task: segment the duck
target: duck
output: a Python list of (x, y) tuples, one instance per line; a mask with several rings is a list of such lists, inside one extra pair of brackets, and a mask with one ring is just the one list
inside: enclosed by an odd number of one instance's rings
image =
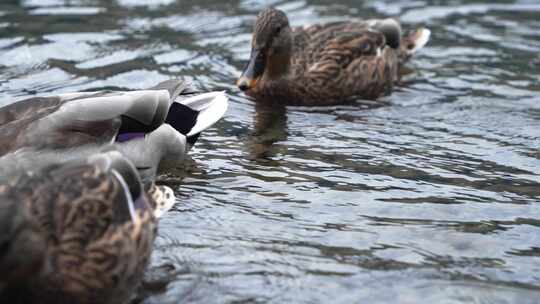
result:
[(390, 94), (395, 84), (399, 82), (401, 68), (410, 58), (428, 43), (431, 33), (428, 28), (420, 28), (403, 36), (400, 23), (393, 18), (343, 21), (300, 27), (291, 27), (287, 16), (283, 11), (273, 8), (267, 8), (260, 12), (255, 23), (252, 38), (250, 59), (236, 83), (237, 87), (248, 96), (265, 103), (282, 103), (301, 106), (309, 106), (332, 105), (351, 102), (361, 99), (374, 100), (382, 96)]
[[(171, 79), (146, 90), (124, 91), (101, 91), (68, 93), (39, 97), (33, 97), (12, 103), (0, 109), (0, 157), (13, 153), (23, 153), (27, 151), (46, 151), (79, 148), (85, 146), (99, 147), (113, 143), (124, 142), (143, 137), (165, 124), (186, 137), (189, 149), (195, 144), (201, 132), (216, 123), (226, 112), (228, 105), (228, 98), (224, 92), (212, 92), (200, 94), (192, 89), (190, 83), (181, 79)], [(88, 147), (83, 151), (90, 151)], [(62, 153), (63, 157), (69, 153)]]
[[(119, 151), (113, 149), (66, 161), (51, 162), (33, 171), (17, 171), (0, 181), (0, 303), (35, 303), (52, 304), (129, 303), (134, 291), (139, 284), (150, 257), (157, 230), (158, 219), (173, 206), (175, 199), (173, 191), (165, 186), (158, 186), (154, 183), (145, 187), (137, 169), (128, 158)], [(156, 166), (155, 162), (148, 165)]]
[(128, 303), (141, 278), (150, 257), (158, 219), (175, 204), (174, 192), (169, 187), (157, 185), (156, 181), (159, 167), (176, 165), (182, 162), (202, 131), (210, 127), (226, 113), (228, 98), (224, 92), (199, 93), (192, 91), (181, 79), (162, 83), (147, 90), (82, 92), (31, 98), (0, 108), (0, 283), (0, 303), (111, 303)]

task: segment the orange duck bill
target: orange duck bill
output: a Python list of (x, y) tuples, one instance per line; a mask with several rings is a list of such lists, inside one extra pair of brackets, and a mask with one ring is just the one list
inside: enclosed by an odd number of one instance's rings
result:
[(253, 49), (251, 53), (250, 59), (244, 71), (238, 80), (236, 84), (240, 90), (245, 91), (251, 90), (255, 88), (258, 82), (264, 73), (266, 61), (264, 53), (259, 50)]

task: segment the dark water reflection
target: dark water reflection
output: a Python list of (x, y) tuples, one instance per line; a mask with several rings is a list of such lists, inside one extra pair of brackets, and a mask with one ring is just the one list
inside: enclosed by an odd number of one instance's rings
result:
[[(2, 1), (0, 5), (0, 106), (32, 94), (108, 88), (143, 88), (174, 76), (185, 75), (203, 89), (230, 89), (232, 100), (228, 116), (205, 135), (193, 151), (193, 163), (162, 178), (177, 189), (179, 200), (175, 210), (162, 222), (143, 303), (301, 302), (306, 303), (499, 303), (538, 303), (540, 296), (540, 6), (538, 1), (415, 1), (298, 1), (50, 0)], [(233, 83), (249, 53), (250, 28), (257, 11), (271, 3), (287, 11), (294, 25), (336, 20), (346, 17), (400, 16), (406, 27), (423, 24), (433, 30), (433, 40), (411, 65), (414, 70), (394, 94), (384, 99), (388, 105), (375, 108), (348, 106), (309, 109), (268, 107), (252, 103), (234, 89)]]

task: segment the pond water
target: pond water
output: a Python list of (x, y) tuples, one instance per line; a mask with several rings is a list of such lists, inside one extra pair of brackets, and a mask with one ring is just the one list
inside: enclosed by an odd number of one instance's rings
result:
[[(497, 1), (391, 1), (361, 1), (155, 0), (2, 0), (0, 6), (0, 106), (31, 95), (107, 88), (142, 89), (172, 77), (185, 76), (204, 90), (228, 90), (232, 98), (227, 116), (201, 138), (185, 168), (173, 169), (161, 179), (174, 188), (178, 198), (177, 206), (162, 220), (151, 267), (138, 302), (148, 303), (539, 303), (540, 291), (540, 4), (537, 0)], [(383, 98), (384, 106), (371, 108), (355, 105), (328, 108), (266, 107), (248, 99), (233, 86), (250, 52), (250, 30), (258, 11), (271, 4), (286, 11), (294, 26), (352, 18), (399, 16), (406, 29), (424, 25), (432, 30), (432, 41), (409, 65), (412, 71), (391, 96)]]

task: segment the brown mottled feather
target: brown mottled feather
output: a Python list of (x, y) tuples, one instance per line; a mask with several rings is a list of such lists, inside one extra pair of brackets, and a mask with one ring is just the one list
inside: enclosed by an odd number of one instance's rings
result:
[[(359, 98), (373, 99), (391, 90), (393, 82), (397, 76), (397, 51), (386, 48), (380, 58), (376, 56), (377, 49), (381, 49), (385, 43), (384, 35), (379, 32), (367, 31), (366, 25), (358, 23), (339, 23), (325, 26), (318, 25), (310, 27), (305, 30), (299, 28), (295, 29), (295, 36), (305, 36), (301, 40), (295, 39), (295, 46), (292, 61), (292, 71), (287, 83), (289, 94), (293, 96), (291, 102), (306, 105), (326, 103), (330, 104), (348, 101)], [(305, 34), (309, 43), (306, 45)]]
[(44, 169), (37, 174), (23, 174), (0, 186), (0, 202), (12, 201), (17, 202), (30, 211), (30, 217), (37, 223), (46, 242), (47, 269), (30, 277), (21, 285), (10, 286), (5, 294), (0, 294), (0, 301), (2, 297), (9, 298), (11, 303), (126, 303), (137, 286), (149, 259), (156, 231), (156, 220), (150, 207), (155, 204), (145, 193), (143, 199), (144, 207), (136, 209), (136, 214), (134, 219), (126, 212), (127, 200), (123, 186), (117, 177), (109, 171), (103, 171), (97, 166), (86, 164), (78, 165), (54, 165)]
[[(368, 20), (351, 22), (336, 22), (322, 25), (318, 24), (303, 28), (299, 27), (291, 29), (292, 51), (290, 55), (290, 67), (288, 73), (279, 79), (270, 79), (264, 76), (252, 87), (246, 90), (246, 94), (258, 99), (274, 102), (283, 102), (288, 104), (307, 105), (328, 105), (352, 101), (358, 99), (375, 99), (380, 96), (391, 92), (393, 86), (399, 79), (399, 67), (410, 57), (409, 53), (402, 52), (401, 47), (393, 48), (388, 45), (387, 39), (382, 30), (377, 30), (374, 26), (379, 20)], [(279, 18), (287, 20), (285, 14), (274, 9), (268, 9), (260, 13), (254, 32), (254, 39), (259, 48), (264, 37), (272, 41), (278, 39), (263, 31), (268, 31), (272, 22), (286, 22), (276, 20)], [(402, 42), (408, 45), (415, 42), (413, 37), (401, 37)], [(271, 60), (267, 60), (267, 65), (272, 65)]]

